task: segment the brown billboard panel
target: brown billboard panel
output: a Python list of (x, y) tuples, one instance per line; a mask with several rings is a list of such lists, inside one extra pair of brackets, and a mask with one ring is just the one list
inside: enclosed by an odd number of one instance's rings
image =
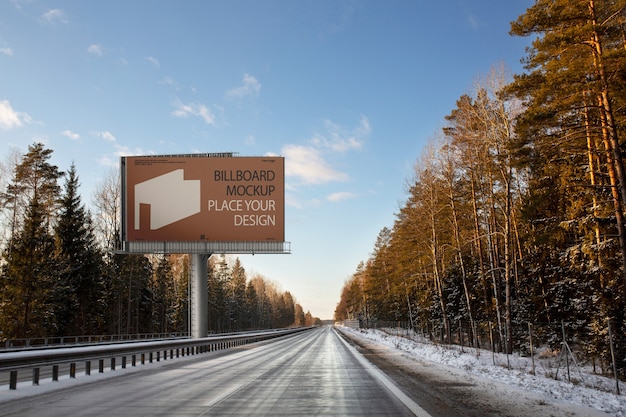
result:
[(139, 156), (122, 158), (122, 240), (129, 242), (151, 241), (158, 242), (237, 242), (284, 241), (284, 157), (231, 157), (192, 155), (168, 156)]

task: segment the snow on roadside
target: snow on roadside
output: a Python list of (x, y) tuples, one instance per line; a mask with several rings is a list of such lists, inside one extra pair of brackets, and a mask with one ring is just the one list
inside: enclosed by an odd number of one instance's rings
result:
[[(556, 400), (590, 407), (617, 417), (626, 417), (626, 396), (615, 394), (615, 380), (590, 373), (588, 369), (571, 366), (570, 373), (572, 382), (567, 382), (567, 372), (562, 364), (559, 370), (559, 380), (555, 380), (556, 368), (552, 359), (535, 359), (535, 370), (536, 375), (532, 375), (531, 359), (515, 355), (511, 355), (497, 354), (493, 356), (491, 351), (469, 348), (451, 347), (433, 344), (424, 339), (419, 341), (386, 333), (380, 330), (370, 329), (354, 329), (342, 327), (342, 331), (370, 340), (400, 351), (410, 358), (445, 365), (464, 370), (470, 374), (479, 376), (511, 386), (515, 386), (525, 390), (540, 393)], [(620, 384), (620, 390), (626, 390), (625, 384)], [(506, 366), (508, 361), (510, 369)]]

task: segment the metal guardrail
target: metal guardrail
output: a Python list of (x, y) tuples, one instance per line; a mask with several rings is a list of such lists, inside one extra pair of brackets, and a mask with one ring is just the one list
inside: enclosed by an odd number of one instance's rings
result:
[(169, 333), (150, 333), (128, 334), (100, 335), (63, 336), (37, 337), (0, 340), (0, 353), (4, 351), (24, 349), (39, 349), (49, 347), (111, 343), (115, 343), (135, 341), (143, 341), (158, 340), (178, 338), (188, 338), (188, 333), (167, 332)]
[(59, 371), (59, 365), (70, 364), (69, 377), (74, 379), (76, 375), (76, 362), (85, 361), (85, 375), (91, 375), (91, 361), (98, 361), (100, 373), (104, 372), (104, 361), (109, 359), (111, 368), (116, 370), (116, 358), (121, 358), (121, 367), (126, 369), (127, 357), (131, 357), (131, 366), (136, 366), (138, 356), (142, 365), (148, 357), (149, 362), (160, 361), (162, 352), (164, 361), (168, 359), (168, 352), (170, 358), (193, 355), (220, 350), (271, 339), (312, 329), (312, 327), (276, 330), (235, 335), (217, 336), (193, 339), (180, 339), (143, 342), (121, 343), (102, 345), (67, 347), (52, 349), (43, 349), (0, 353), (0, 372), (9, 372), (9, 388), (14, 391), (17, 387), (18, 370), (32, 369), (32, 385), (39, 385), (40, 368), (47, 366), (52, 366), (52, 381), (58, 381)]

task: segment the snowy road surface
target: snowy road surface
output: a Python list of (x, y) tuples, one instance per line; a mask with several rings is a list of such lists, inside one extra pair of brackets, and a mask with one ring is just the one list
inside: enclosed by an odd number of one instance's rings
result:
[[(375, 368), (361, 356), (354, 356), (355, 348), (346, 344), (329, 326), (290, 338), (166, 361), (87, 376), (82, 375), (73, 380), (66, 376), (59, 382), (44, 382), (35, 388), (28, 382), (19, 383), (16, 391), (10, 391), (6, 385), (0, 388), (0, 416), (227, 416), (404, 416), (411, 415), (439, 417), (534, 417), (538, 416), (575, 417), (626, 416), (623, 397), (541, 377), (529, 376), (527, 372), (479, 363), (467, 365), (473, 354), (462, 355), (439, 347), (416, 343), (371, 331), (342, 331), (354, 339), (358, 350), (375, 364)], [(451, 356), (459, 357), (451, 363)]]
[(47, 391), (45, 386), (34, 387), (24, 386), (13, 392), (0, 391), (0, 415), (5, 416), (132, 416), (304, 416), (322, 415), (343, 416), (408, 416), (416, 414), (428, 417), (418, 406), (397, 390), (393, 384), (359, 356), (329, 327), (324, 327), (303, 334), (273, 342), (206, 354), (189, 359), (163, 362), (155, 366), (147, 365), (139, 369), (111, 371), (108, 378), (91, 381), (92, 376), (83, 376), (74, 380), (47, 384), (48, 387), (60, 384), (58, 389)]

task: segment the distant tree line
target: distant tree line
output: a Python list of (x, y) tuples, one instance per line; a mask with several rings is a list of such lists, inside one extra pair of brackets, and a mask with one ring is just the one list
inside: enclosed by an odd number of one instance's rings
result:
[[(53, 336), (187, 332), (189, 326), (188, 255), (125, 255), (114, 253), (119, 237), (120, 189), (118, 175), (113, 170), (98, 186), (94, 197), (93, 211), (87, 209), (79, 194), (79, 179), (74, 163), (66, 173), (49, 162), (53, 151), (40, 143), (33, 143), (25, 154), (12, 153), (0, 171), (0, 339)], [(289, 292), (280, 290), (276, 284), (259, 275), (249, 279), (238, 258), (233, 261), (223, 256), (212, 256), (209, 260), (208, 286), (210, 331), (218, 332), (309, 325), (320, 322), (300, 306)]]
[(479, 81), (473, 93), (461, 96), (438, 132), (415, 164), (414, 177), (409, 180), (407, 198), (397, 214), (393, 227), (381, 229), (369, 259), (359, 265), (351, 278), (345, 283), (335, 314), (336, 319), (358, 318), (364, 322), (375, 320), (407, 320), (449, 340), (452, 327), (461, 321), (475, 344), (477, 332), (485, 332), (491, 324), (502, 351), (524, 350), (529, 322), (544, 341), (557, 347), (561, 339), (561, 323), (566, 322), (574, 342), (588, 357), (600, 358), (606, 367), (611, 361), (608, 334), (609, 321), (615, 340), (617, 372), (626, 377), (626, 233), (623, 214), (626, 201), (626, 173), (623, 157), (626, 144), (626, 0), (539, 0), (510, 25), (512, 35), (534, 37), (525, 57), (525, 73), (509, 77), (501, 66)]

